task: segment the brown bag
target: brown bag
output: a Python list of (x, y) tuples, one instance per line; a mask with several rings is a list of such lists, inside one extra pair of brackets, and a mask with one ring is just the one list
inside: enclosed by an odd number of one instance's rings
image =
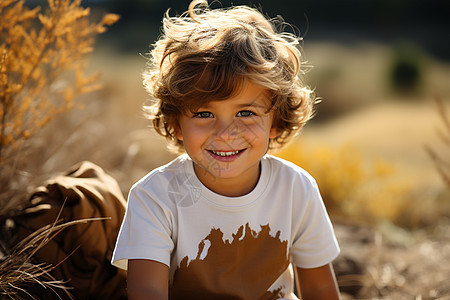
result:
[[(24, 210), (22, 215), (13, 218), (18, 229), (17, 235), (21, 240), (36, 230), (55, 222), (60, 212), (60, 221), (65, 222), (90, 218), (108, 217), (104, 220), (91, 221), (81, 224), (72, 225), (67, 227), (35, 254), (35, 259), (39, 262), (51, 264), (57, 267), (50, 273), (55, 279), (67, 281), (67, 286), (74, 287), (68, 291), (77, 299), (126, 299), (126, 272), (113, 267), (110, 262), (118, 232), (124, 215), (126, 203), (118, 184), (113, 178), (105, 173), (101, 168), (90, 162), (82, 162), (67, 174), (50, 179), (42, 186), (36, 189), (30, 199), (30, 206)], [(50, 298), (51, 291), (46, 291), (46, 295)], [(59, 296), (65, 298), (64, 293), (59, 292)]]

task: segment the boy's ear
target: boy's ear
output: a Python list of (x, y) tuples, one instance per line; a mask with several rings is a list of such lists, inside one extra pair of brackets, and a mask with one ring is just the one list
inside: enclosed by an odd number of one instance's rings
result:
[(270, 139), (274, 139), (274, 138), (278, 137), (279, 133), (278, 129), (277, 127), (273, 125), (270, 130), (269, 133), (269, 137)]
[(183, 141), (183, 137), (181, 129), (178, 123), (176, 125), (175, 123), (174, 130), (175, 136), (178, 140)]

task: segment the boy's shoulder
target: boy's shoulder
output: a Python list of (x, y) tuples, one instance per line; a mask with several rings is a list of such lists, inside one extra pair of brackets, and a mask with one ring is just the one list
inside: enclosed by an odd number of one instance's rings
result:
[(174, 174), (184, 173), (186, 169), (185, 166), (190, 160), (189, 155), (183, 154), (176, 158), (166, 164), (156, 168), (152, 170), (135, 183), (132, 188), (139, 186), (158, 185), (173, 178)]
[(286, 177), (294, 179), (299, 179), (303, 181), (307, 181), (313, 183), (311, 184), (316, 185), (315, 179), (304, 169), (296, 164), (292, 162), (276, 156), (267, 154), (262, 159), (266, 161), (271, 167), (271, 171), (274, 175), (282, 178), (286, 178)]

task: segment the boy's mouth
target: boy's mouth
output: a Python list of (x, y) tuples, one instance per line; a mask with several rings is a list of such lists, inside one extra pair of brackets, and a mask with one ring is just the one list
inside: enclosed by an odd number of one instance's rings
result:
[(242, 153), (246, 149), (243, 149), (239, 150), (226, 151), (212, 150), (207, 150), (212, 156), (220, 158), (232, 158), (237, 156)]

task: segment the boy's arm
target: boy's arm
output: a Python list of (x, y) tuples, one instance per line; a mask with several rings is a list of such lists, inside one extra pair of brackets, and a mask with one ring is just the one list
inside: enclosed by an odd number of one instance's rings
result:
[(127, 281), (128, 297), (131, 300), (145, 299), (158, 300), (162, 299), (167, 300), (168, 298), (169, 267), (162, 263), (156, 261), (143, 259), (130, 259), (128, 262)]
[(331, 264), (326, 265), (321, 267), (308, 269), (296, 267), (298, 277), (299, 289), (302, 300), (307, 300), (311, 299), (318, 300), (324, 299), (329, 300), (335, 300), (340, 299), (338, 287), (335, 276), (333, 268)]

